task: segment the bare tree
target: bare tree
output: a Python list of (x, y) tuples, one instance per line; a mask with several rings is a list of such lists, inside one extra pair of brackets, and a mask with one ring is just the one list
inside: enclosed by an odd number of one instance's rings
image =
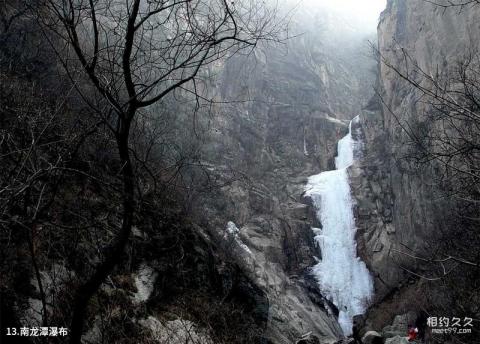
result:
[[(128, 242), (133, 222), (137, 201), (134, 166), (130, 141), (132, 126), (144, 120), (141, 116), (142, 110), (161, 101), (168, 95), (180, 88), (187, 88), (196, 95), (197, 78), (202, 67), (206, 65), (235, 53), (252, 49), (261, 41), (277, 40), (284, 28), (276, 9), (263, 2), (248, 0), (229, 2), (225, 0), (164, 0), (152, 1), (134, 0), (129, 2), (89, 0), (45, 0), (45, 7), (38, 12), (38, 18), (67, 73), (81, 95), (104, 125), (108, 127), (115, 137), (121, 169), (123, 189), (121, 226), (112, 242), (105, 252), (103, 260), (76, 293), (71, 324), (71, 343), (80, 343), (88, 302), (116, 265)], [(78, 82), (84, 76), (89, 83)]]
[(461, 11), (470, 6), (475, 6), (479, 4), (480, 4), (480, 0), (442, 0), (438, 1), (432, 0), (422, 0), (428, 3), (432, 4), (445, 10), (449, 8), (457, 8)]

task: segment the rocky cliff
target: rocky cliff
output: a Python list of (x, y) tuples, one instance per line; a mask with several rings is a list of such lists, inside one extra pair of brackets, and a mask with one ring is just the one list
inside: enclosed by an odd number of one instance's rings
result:
[[(453, 308), (438, 305), (448, 303), (449, 297), (439, 291), (441, 283), (435, 281), (438, 274), (432, 274), (432, 267), (421, 258), (438, 257), (446, 234), (453, 233), (451, 222), (459, 206), (445, 191), (450, 188), (445, 181), (445, 172), (449, 166), (438, 162), (418, 163), (425, 152), (430, 154), (441, 146), (434, 139), (427, 141), (427, 137), (440, 137), (440, 133), (450, 133), (452, 138), (456, 136), (444, 122), (442, 126), (437, 119), (452, 113), (453, 108), (447, 109), (438, 94), (446, 94), (453, 83), (462, 84), (454, 77), (458, 71), (458, 67), (478, 50), (480, 31), (477, 18), (480, 14), (479, 6), (440, 6), (419, 0), (390, 0), (380, 19), (378, 30), (378, 69), (377, 94), (363, 111), (361, 121), (365, 143), (364, 156), (360, 164), (351, 170), (351, 177), (357, 200), (357, 217), (359, 249), (376, 278), (376, 290), (378, 303), (369, 314), (369, 318), (374, 326), (384, 326), (391, 321), (396, 312), (416, 311), (443, 312), (450, 314)], [(462, 289), (461, 293), (470, 294), (468, 286), (462, 285), (461, 278), (456, 276), (457, 286), (446, 284), (452, 289)]]
[(334, 31), (339, 18), (319, 11), (312, 13), (302, 12), (297, 16), (303, 20), (294, 23), (294, 34), (300, 34), (283, 45), (262, 47), (249, 57), (237, 57), (218, 68), (223, 70), (217, 81), (218, 99), (238, 99), (239, 95), (252, 101), (240, 101), (219, 108), (217, 117), (212, 120), (204, 155), (206, 163), (221, 181), (234, 177), (231, 182), (206, 197), (201, 196), (197, 210), (206, 223), (215, 229), (215, 235), (221, 243), (225, 236), (232, 242), (232, 234), (225, 233), (234, 231), (232, 259), (239, 262), (260, 288), (266, 292), (269, 302), (266, 336), (274, 343), (293, 343), (310, 333), (326, 343), (338, 340), (342, 335), (334, 315), (328, 313), (331, 306), (319, 292), (310, 271), (320, 253), (314, 243), (311, 228), (318, 222), (309, 201), (302, 196), (308, 176), (333, 168), (337, 141), (348, 132), (348, 120), (355, 116), (373, 92), (366, 85), (371, 84), (374, 76), (370, 71), (374, 64), (364, 52), (368, 51), (367, 36), (353, 32), (344, 34)]

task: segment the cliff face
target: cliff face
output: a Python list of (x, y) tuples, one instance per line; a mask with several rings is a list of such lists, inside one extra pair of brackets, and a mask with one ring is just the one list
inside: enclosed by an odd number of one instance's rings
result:
[(269, 302), (267, 336), (273, 343), (293, 343), (310, 331), (324, 342), (334, 342), (342, 335), (333, 315), (328, 315), (327, 308), (331, 306), (320, 293), (309, 272), (319, 254), (313, 242), (311, 227), (317, 223), (312, 207), (302, 195), (308, 176), (333, 168), (333, 159), (336, 153), (336, 143), (348, 130), (348, 120), (356, 115), (371, 94), (366, 86), (374, 77), (370, 70), (375, 64), (366, 56), (358, 57), (358, 51), (367, 50), (366, 37), (334, 34), (329, 27), (335, 22), (335, 18), (320, 12), (301, 14), (303, 22), (294, 23), (295, 31), (302, 34), (290, 40), (285, 45), (262, 47), (249, 57), (235, 57), (222, 66), (217, 66), (220, 75), (216, 80), (217, 99), (226, 100), (255, 100), (236, 102), (218, 107), (207, 132), (204, 158), (212, 173), (227, 184), (208, 195), (200, 195), (196, 207), (198, 216), (211, 228), (220, 243), (228, 238), (227, 250), (233, 252), (232, 259), (238, 262), (260, 288), (266, 292)]
[[(478, 50), (480, 6), (444, 8), (419, 0), (390, 0), (380, 19), (378, 30), (378, 94), (363, 111), (361, 123), (365, 142), (364, 156), (360, 164), (351, 170), (352, 183), (357, 199), (357, 217), (359, 250), (376, 278), (377, 299), (384, 301), (372, 309), (369, 319), (382, 323), (380, 312), (384, 312), (383, 325), (392, 318), (392, 309), (401, 307), (402, 311), (428, 309), (427, 298), (421, 292), (422, 288), (436, 288), (434, 283), (429, 283), (418, 275), (428, 275), (432, 271), (411, 256), (429, 257), (438, 245), (440, 233), (451, 230), (446, 226), (458, 206), (445, 195), (440, 180), (445, 171), (439, 164), (412, 164), (411, 153), (421, 156), (423, 147), (415, 147), (413, 136), (422, 134), (422, 128), (428, 127), (432, 135), (451, 130), (432, 121), (435, 106), (440, 107), (440, 103), (421, 89), (433, 90), (434, 80), (440, 82), (450, 80), (446, 87), (451, 87), (454, 74), (461, 62)], [(427, 149), (436, 148), (430, 143)], [(417, 272), (416, 276), (406, 270)]]

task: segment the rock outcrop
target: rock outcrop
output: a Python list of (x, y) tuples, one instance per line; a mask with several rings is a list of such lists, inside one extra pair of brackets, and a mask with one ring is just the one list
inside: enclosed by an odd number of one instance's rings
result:
[[(424, 124), (431, 106), (414, 84), (405, 80), (405, 76), (421, 85), (427, 85), (419, 70), (432, 78), (444, 78), (454, 71), (458, 62), (479, 48), (480, 28), (478, 24), (480, 6), (458, 7), (442, 7), (422, 0), (389, 0), (386, 10), (382, 13), (378, 29), (378, 93), (362, 112), (361, 125), (365, 144), (363, 159), (350, 170), (352, 185), (357, 201), (358, 248), (360, 254), (374, 274), (377, 299), (368, 317), (367, 327), (381, 328), (391, 321), (398, 307), (404, 312), (411, 310), (417, 311), (431, 306), (426, 297), (438, 298), (435, 302), (442, 302), (434, 291), (434, 282), (430, 293), (427, 286), (428, 281), (420, 276), (429, 274), (422, 261), (414, 257), (428, 257), (435, 242), (446, 228), (447, 221), (454, 208), (443, 196), (437, 180), (441, 178), (439, 170), (428, 164), (423, 170), (409, 161), (415, 150), (411, 135)], [(395, 338), (389, 341), (401, 343), (403, 339)]]
[(362, 338), (362, 343), (367, 344), (381, 344), (383, 341), (382, 337), (378, 332), (374, 331), (368, 331)]
[(406, 337), (396, 336), (395, 337), (389, 338), (385, 341), (385, 344), (408, 344), (409, 342)]

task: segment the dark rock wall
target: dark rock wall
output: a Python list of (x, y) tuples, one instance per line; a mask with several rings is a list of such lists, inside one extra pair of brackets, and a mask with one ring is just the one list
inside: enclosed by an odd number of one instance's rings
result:
[[(468, 53), (477, 50), (480, 33), (478, 22), (480, 11), (478, 6), (444, 9), (422, 0), (389, 0), (386, 10), (382, 13), (378, 29), (378, 43), (379, 57), (377, 85), (378, 95), (371, 100), (368, 107), (362, 111), (361, 124), (365, 139), (364, 156), (358, 164), (351, 169), (352, 185), (357, 201), (358, 248), (361, 255), (375, 276), (377, 302), (384, 300), (389, 309), (382, 308), (382, 303), (378, 304), (369, 316), (379, 319), (378, 312), (385, 312), (383, 318), (389, 318), (398, 308), (405, 312), (408, 308), (423, 307), (426, 301), (415, 292), (416, 288), (426, 283), (405, 270), (429, 273), (418, 262), (404, 253), (420, 256), (428, 256), (435, 241), (453, 212), (453, 206), (441, 196), (442, 192), (436, 183), (440, 173), (429, 164), (421, 168), (412, 167), (405, 158), (410, 152), (408, 126), (422, 121), (429, 109), (418, 90), (400, 77), (386, 62), (404, 73), (415, 63), (429, 75), (448, 74), (453, 66)], [(414, 74), (410, 74), (413, 80), (422, 81)], [(394, 295), (405, 295), (403, 299)]]

